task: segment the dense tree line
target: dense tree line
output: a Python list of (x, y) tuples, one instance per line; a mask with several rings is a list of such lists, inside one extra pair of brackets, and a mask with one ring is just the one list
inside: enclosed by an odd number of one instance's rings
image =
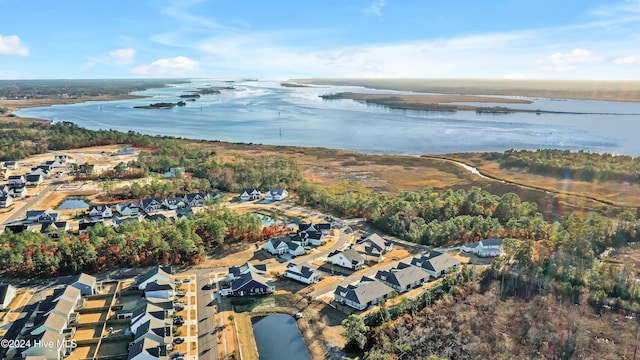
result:
[(227, 243), (239, 241), (257, 241), (262, 239), (263, 227), (259, 218), (248, 214), (242, 215), (228, 209), (213, 209), (198, 213), (188, 219), (173, 221), (169, 220), (126, 222), (116, 228), (100, 223), (88, 229), (88, 235), (76, 235), (60, 231), (58, 240), (54, 241), (45, 234), (26, 231), (18, 234), (13, 234), (9, 231), (0, 234), (0, 267), (13, 276), (46, 276), (85, 272), (93, 273), (118, 267), (141, 266), (160, 264), (196, 264), (202, 260), (205, 254)]
[(613, 181), (637, 183), (640, 181), (640, 157), (634, 157), (622, 155), (615, 155), (606, 153), (602, 154), (583, 151), (573, 152), (566, 150), (558, 150), (544, 149), (535, 151), (519, 150), (510, 150), (503, 153), (489, 153), (482, 155), (485, 159), (498, 161), (501, 167), (508, 169), (514, 168), (523, 169), (534, 174), (587, 181)]
[(548, 227), (541, 214), (537, 212), (536, 203), (522, 202), (517, 194), (509, 193), (499, 196), (491, 194), (476, 187), (469, 190), (454, 190), (438, 191), (427, 188), (419, 192), (403, 192), (393, 195), (374, 194), (367, 190), (350, 184), (330, 190), (304, 181), (297, 189), (296, 193), (300, 202), (304, 205), (315, 207), (346, 217), (364, 217), (382, 231), (421, 244), (433, 246), (451, 245), (480, 240), (489, 237), (502, 237), (506, 236), (527, 239), (546, 239)]
[(88, 80), (82, 79), (76, 79), (72, 80), (0, 80), (0, 96), (13, 97), (40, 98), (59, 97), (65, 94), (70, 97), (86, 96), (113, 95), (128, 94), (135, 91), (164, 87), (168, 84), (184, 83), (189, 81), (173, 79), (92, 79)]
[(295, 160), (279, 156), (263, 156), (247, 157), (237, 156), (231, 161), (224, 161), (217, 157), (215, 153), (198, 147), (188, 147), (177, 141), (163, 141), (156, 150), (141, 152), (139, 161), (151, 171), (165, 173), (171, 168), (184, 167), (186, 172), (193, 173), (194, 177), (209, 181), (212, 187), (222, 190), (236, 192), (244, 188), (257, 188), (265, 191), (270, 188), (295, 188), (301, 180), (302, 176)]

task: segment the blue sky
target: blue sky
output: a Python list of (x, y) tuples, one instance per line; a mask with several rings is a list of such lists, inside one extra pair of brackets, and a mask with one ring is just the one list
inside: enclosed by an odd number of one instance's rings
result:
[(280, 79), (299, 77), (392, 77), (569, 79), (640, 79), (640, 1), (534, 0), (437, 1), (433, 0), (333, 0), (314, 1), (272, 0), (221, 1), (213, 0), (115, 0), (103, 1), (73, 0), (53, 2), (42, 0), (0, 0), (0, 79), (41, 78), (213, 77), (218, 78), (254, 77)]

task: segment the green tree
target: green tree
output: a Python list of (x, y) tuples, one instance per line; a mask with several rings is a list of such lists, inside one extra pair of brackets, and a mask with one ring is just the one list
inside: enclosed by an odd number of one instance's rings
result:
[(342, 335), (346, 338), (349, 346), (355, 347), (360, 350), (363, 350), (367, 342), (367, 334), (369, 330), (369, 326), (366, 326), (362, 318), (355, 314), (353, 314), (341, 322), (345, 330)]

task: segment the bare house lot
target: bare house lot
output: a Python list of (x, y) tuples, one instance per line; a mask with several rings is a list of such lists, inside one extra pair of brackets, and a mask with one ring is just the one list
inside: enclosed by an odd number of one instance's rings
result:
[(82, 327), (78, 327), (76, 331), (75, 338), (78, 341), (93, 339), (100, 338), (102, 332), (103, 326), (101, 325), (95, 325), (97, 326)]
[(116, 357), (114, 356), (120, 355), (126, 358), (128, 355), (128, 350), (129, 340), (122, 340), (114, 341), (102, 340), (101, 344), (96, 357), (98, 358), (107, 356), (111, 356)]
[(109, 306), (111, 301), (111, 298), (105, 298), (103, 299), (96, 299), (88, 300), (85, 305), (85, 309), (89, 310), (92, 309), (101, 309)]
[(89, 345), (80, 345), (71, 353), (72, 354), (64, 359), (68, 360), (80, 360), (90, 358), (92, 358), (97, 348), (97, 344), (91, 344)]

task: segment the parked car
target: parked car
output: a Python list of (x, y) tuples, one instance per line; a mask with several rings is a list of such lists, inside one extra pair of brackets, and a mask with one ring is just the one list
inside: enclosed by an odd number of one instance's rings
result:
[(181, 352), (178, 352), (170, 354), (169, 358), (172, 359), (176, 359), (180, 357), (184, 357), (184, 354), (180, 353)]
[(179, 338), (175, 338), (173, 341), (174, 344), (180, 344), (184, 342), (186, 340), (182, 337), (177, 337)]
[(186, 284), (186, 283), (190, 283), (191, 282), (191, 278), (186, 278), (181, 281)]
[(179, 297), (184, 297), (186, 294), (186, 292), (184, 291), (177, 291), (175, 295)]
[(180, 319), (174, 319), (173, 321), (173, 325), (177, 326), (181, 326), (184, 325), (184, 320)]
[(174, 282), (175, 285), (182, 285), (183, 282), (179, 279), (175, 279)]

